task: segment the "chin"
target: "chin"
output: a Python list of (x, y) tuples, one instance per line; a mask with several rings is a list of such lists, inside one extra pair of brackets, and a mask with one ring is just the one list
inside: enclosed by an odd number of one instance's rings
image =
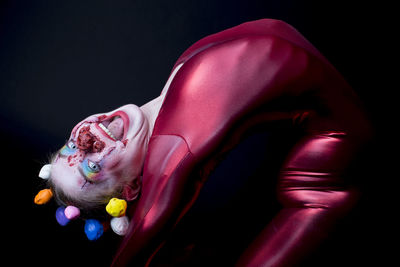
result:
[(118, 140), (115, 142), (121, 145), (121, 149), (118, 154), (118, 165), (113, 168), (112, 172), (118, 173), (123, 177), (119, 177), (120, 181), (128, 182), (141, 174), (147, 150), (148, 142), (150, 138), (150, 131), (149, 122), (140, 108), (133, 104), (129, 104), (104, 114), (99, 115), (109, 119), (118, 116), (122, 118), (124, 122), (124, 132), (122, 140)]

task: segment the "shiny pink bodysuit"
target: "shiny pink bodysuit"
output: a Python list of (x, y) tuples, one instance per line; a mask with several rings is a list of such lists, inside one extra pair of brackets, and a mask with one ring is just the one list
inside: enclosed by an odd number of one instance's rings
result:
[[(173, 228), (194, 203), (211, 168), (217, 164), (215, 155), (228, 150), (240, 141), (240, 137), (252, 126), (282, 120), (289, 120), (304, 127), (306, 133), (293, 148), (282, 167), (279, 179), (278, 196), (283, 208), (258, 236), (240, 258), (237, 266), (289, 266), (296, 263), (317, 245), (322, 233), (329, 229), (354, 203), (357, 193), (344, 185), (343, 174), (360, 148), (370, 137), (370, 127), (351, 88), (334, 68), (305, 38), (289, 25), (281, 21), (265, 19), (242, 24), (238, 26), (201, 39), (184, 52), (175, 65), (184, 64), (173, 79), (157, 119), (150, 141), (143, 171), (143, 187), (141, 197), (132, 209), (132, 227), (122, 243), (114, 259), (113, 266), (124, 266), (129, 263), (138, 263), (140, 259), (148, 263), (163, 243), (165, 233)], [(204, 171), (202, 176), (190, 176), (191, 172), (200, 165)]]

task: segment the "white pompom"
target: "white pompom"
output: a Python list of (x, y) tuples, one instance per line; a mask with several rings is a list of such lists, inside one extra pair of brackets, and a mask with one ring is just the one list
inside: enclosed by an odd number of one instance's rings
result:
[(48, 164), (44, 165), (41, 169), (39, 173), (39, 177), (43, 179), (48, 179), (50, 178), (51, 170), (51, 164)]
[(129, 226), (129, 220), (127, 216), (122, 216), (124, 217), (115, 217), (111, 219), (110, 224), (113, 231), (117, 234), (122, 236), (126, 234), (128, 232)]

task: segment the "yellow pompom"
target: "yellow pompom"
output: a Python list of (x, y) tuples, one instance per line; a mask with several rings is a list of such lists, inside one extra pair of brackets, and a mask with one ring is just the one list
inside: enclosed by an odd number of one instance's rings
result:
[(119, 217), (124, 216), (127, 208), (127, 203), (125, 200), (116, 198), (112, 198), (109, 202), (106, 207), (106, 211), (112, 216), (115, 217)]
[(36, 195), (34, 199), (34, 203), (40, 205), (47, 203), (51, 199), (53, 195), (51, 190), (49, 189), (44, 189), (40, 191), (39, 191), (37, 195)]

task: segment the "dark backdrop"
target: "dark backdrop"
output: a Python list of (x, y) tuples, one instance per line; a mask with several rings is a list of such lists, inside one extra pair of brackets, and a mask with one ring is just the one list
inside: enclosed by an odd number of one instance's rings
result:
[[(320, 266), (328, 262), (330, 266), (377, 262), (383, 259), (388, 260), (390, 255), (384, 242), (390, 228), (386, 223), (393, 220), (386, 212), (386, 184), (394, 176), (381, 173), (391, 158), (380, 149), (388, 144), (379, 137), (388, 134), (386, 116), (390, 112), (387, 108), (393, 86), (388, 82), (389, 68), (384, 61), (391, 58), (388, 15), (382, 14), (391, 8), (382, 5), (344, 1), (281, 1), (241, 0), (157, 1), (152, 0), (92, 1), (1, 1), (0, 8), (0, 133), (3, 146), (1, 159), (3, 187), (3, 242), (7, 249), (3, 260), (36, 264), (40, 262), (90, 264), (108, 265), (119, 239), (107, 234), (97, 243), (87, 241), (82, 231), (83, 223), (75, 222), (66, 227), (58, 226), (54, 218), (55, 203), (39, 208), (31, 202), (37, 191), (43, 187), (37, 173), (50, 155), (64, 143), (75, 123), (91, 114), (108, 111), (127, 103), (143, 104), (159, 95), (176, 59), (188, 46), (203, 37), (249, 20), (264, 18), (281, 19), (293, 25), (331, 61), (350, 83), (363, 101), (378, 133), (369, 152), (372, 158), (365, 167), (369, 171), (357, 181), (365, 193), (360, 204), (348, 221), (343, 223), (334, 237), (315, 254), (310, 262)], [(216, 172), (231, 175), (229, 164), (244, 160), (236, 155)], [(253, 154), (252, 145), (259, 144), (257, 139), (250, 139), (241, 149)], [(222, 181), (208, 187), (209, 192), (218, 191)], [(212, 197), (202, 196), (204, 203), (215, 201)], [(249, 192), (250, 201), (258, 202)], [(233, 191), (241, 187), (239, 181)], [(228, 234), (221, 239), (233, 236)]]

